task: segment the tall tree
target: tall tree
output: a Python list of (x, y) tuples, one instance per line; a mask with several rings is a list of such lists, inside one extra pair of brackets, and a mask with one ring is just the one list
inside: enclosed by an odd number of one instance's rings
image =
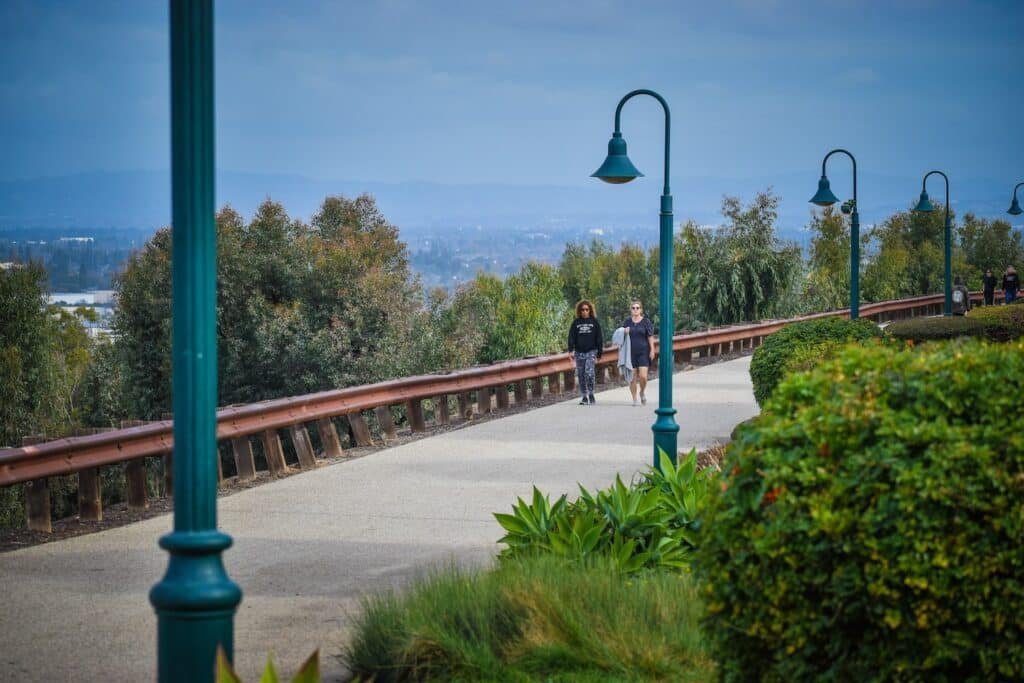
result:
[(734, 197), (723, 197), (722, 212), (729, 223), (715, 230), (706, 230), (691, 222), (685, 225), (677, 240), (682, 262), (684, 289), (680, 304), (681, 322), (684, 326), (720, 325), (786, 315), (800, 310), (799, 281), (803, 265), (801, 252), (796, 245), (780, 241), (775, 233), (778, 199), (770, 190), (756, 194), (752, 202), (744, 207), (740, 200)]

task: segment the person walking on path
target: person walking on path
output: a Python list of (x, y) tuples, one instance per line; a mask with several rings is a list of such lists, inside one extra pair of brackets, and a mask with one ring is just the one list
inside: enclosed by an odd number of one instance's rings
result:
[(594, 405), (595, 370), (596, 360), (601, 357), (604, 343), (603, 336), (594, 306), (590, 301), (584, 299), (576, 304), (576, 317), (569, 328), (568, 347), (570, 355), (575, 358), (578, 384), (581, 395), (580, 405)]
[(986, 269), (982, 282), (983, 282), (983, 287), (984, 305), (989, 306), (994, 305), (994, 293), (997, 282), (997, 278), (993, 274), (991, 269)]
[(642, 303), (638, 300), (632, 300), (630, 307), (630, 317), (625, 320), (622, 327), (629, 336), (630, 344), (631, 361), (633, 368), (633, 375), (630, 382), (630, 390), (634, 406), (638, 405), (637, 400), (639, 387), (639, 401), (645, 405), (647, 401), (645, 393), (648, 377), (648, 371), (654, 356), (653, 339), (655, 332), (653, 324), (643, 313)]
[(952, 314), (958, 316), (964, 316), (970, 309), (970, 293), (960, 276), (954, 277), (954, 284), (951, 295), (952, 301)]
[(1016, 271), (1012, 265), (1007, 267), (1002, 282), (1002, 287), (1004, 291), (1005, 303), (1009, 304), (1015, 301), (1020, 287), (1020, 282)]

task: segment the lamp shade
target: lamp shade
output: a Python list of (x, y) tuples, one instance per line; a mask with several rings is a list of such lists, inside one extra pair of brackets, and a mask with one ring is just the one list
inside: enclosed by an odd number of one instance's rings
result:
[(1011, 205), (1007, 213), (1015, 216), (1022, 214), (1022, 210), (1015, 195), (1013, 198)]
[(922, 190), (918, 204), (914, 207), (913, 211), (918, 212), (930, 212), (935, 210), (935, 206), (932, 204), (926, 191)]
[(823, 174), (819, 181), (817, 193), (808, 201), (819, 206), (829, 206), (839, 201), (837, 197), (831, 192), (829, 180)]
[(612, 184), (621, 184), (629, 182), (644, 175), (628, 160), (626, 143), (619, 132), (615, 132), (608, 144), (608, 155), (603, 164), (591, 176)]

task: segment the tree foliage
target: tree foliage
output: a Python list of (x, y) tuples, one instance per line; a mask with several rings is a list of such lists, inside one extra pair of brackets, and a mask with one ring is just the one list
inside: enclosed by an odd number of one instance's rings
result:
[(684, 225), (677, 242), (681, 253), (684, 283), (680, 306), (684, 326), (716, 325), (784, 316), (800, 310), (798, 282), (802, 269), (802, 258), (798, 246), (780, 241), (775, 234), (778, 200), (770, 189), (757, 195), (745, 208), (737, 197), (723, 197), (722, 213), (729, 223), (715, 230), (706, 230), (691, 222)]

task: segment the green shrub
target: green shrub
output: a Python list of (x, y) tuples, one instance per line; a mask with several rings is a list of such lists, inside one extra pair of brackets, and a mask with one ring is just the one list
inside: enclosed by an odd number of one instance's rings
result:
[(1006, 326), (1010, 328), (1014, 338), (1024, 335), (1024, 306), (1018, 306), (1016, 300), (1012, 305), (977, 307), (967, 313), (967, 317), (972, 320), (979, 320)]
[(677, 469), (663, 452), (660, 471), (652, 467), (639, 482), (627, 487), (618, 476), (609, 489), (592, 494), (581, 486), (579, 499), (569, 504), (565, 494), (553, 503), (535, 487), (531, 503), (518, 499), (510, 514), (495, 513), (495, 518), (507, 533), (498, 541), (507, 545), (498, 557), (503, 561), (548, 554), (552, 554), (570, 561), (586, 561), (595, 557), (610, 558), (621, 572), (632, 573), (647, 569), (688, 569), (690, 555), (694, 548), (713, 473), (709, 470), (697, 471), (696, 451), (691, 451)]
[(705, 581), (706, 632), (725, 680), (929, 681), (1024, 680), (1024, 431), (1019, 420), (1024, 387), (1024, 342), (1000, 345), (973, 340), (938, 344), (915, 350), (851, 347), (813, 372), (793, 375), (780, 384), (761, 417), (740, 432), (728, 451), (720, 489), (711, 498), (695, 564)]
[(1010, 322), (994, 318), (954, 316), (950, 317), (925, 317), (900, 321), (890, 324), (886, 329), (886, 334), (894, 338), (916, 342), (953, 339), (964, 337), (971, 337), (996, 341), (1006, 341), (1020, 336), (1020, 332), (1014, 332)]
[(759, 405), (763, 405), (781, 379), (795, 369), (804, 369), (825, 357), (847, 342), (882, 337), (881, 331), (872, 321), (864, 319), (853, 321), (836, 317), (831, 317), (789, 324), (766, 338), (763, 344), (756, 349), (751, 361), (750, 371), (755, 397)]
[(506, 562), (493, 572), (451, 568), (423, 578), (402, 595), (391, 593), (366, 599), (353, 627), (354, 636), (342, 652), (343, 661), (355, 677), (382, 683), (402, 681), (561, 681), (603, 683), (611, 681), (706, 681), (714, 678), (714, 664), (706, 654), (699, 624), (702, 607), (697, 588), (690, 574), (646, 573), (631, 577), (616, 571), (607, 560), (572, 564), (550, 556)]

